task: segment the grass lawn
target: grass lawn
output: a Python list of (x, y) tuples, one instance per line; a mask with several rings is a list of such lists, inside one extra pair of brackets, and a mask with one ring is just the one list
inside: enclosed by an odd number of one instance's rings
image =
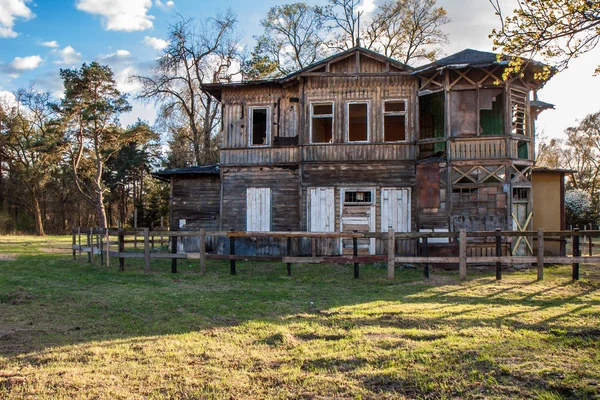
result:
[(293, 277), (286, 277), (285, 264), (238, 263), (238, 276), (229, 276), (229, 263), (209, 262), (207, 275), (198, 275), (199, 266), (186, 260), (179, 262), (180, 274), (171, 274), (168, 260), (152, 260), (152, 274), (144, 274), (141, 262), (128, 260), (126, 272), (118, 272), (115, 258), (110, 268), (71, 259), (69, 237), (0, 236), (0, 398), (188, 399), (199, 398), (348, 398), (352, 399), (391, 398), (529, 398), (548, 399), (571, 398), (600, 398), (600, 267), (582, 266), (582, 281), (571, 283), (569, 266), (547, 267), (545, 282), (537, 283), (535, 271), (505, 272), (503, 281), (495, 282), (493, 271), (469, 270), (469, 281), (458, 282), (458, 272), (433, 271), (431, 280), (423, 280), (420, 269), (398, 269), (395, 281), (386, 281), (386, 268), (362, 266), (360, 280), (353, 280), (352, 266), (293, 266)]

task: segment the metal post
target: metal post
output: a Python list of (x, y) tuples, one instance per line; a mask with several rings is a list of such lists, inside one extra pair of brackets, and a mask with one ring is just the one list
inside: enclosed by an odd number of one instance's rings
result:
[[(287, 238), (287, 256), (290, 257), (291, 257), (292, 251), (292, 240), (291, 236)], [(290, 276), (291, 276), (291, 263), (287, 263), (287, 275)], [(291, 231), (291, 230), (292, 229), (288, 230)]]
[[(353, 256), (356, 257), (358, 256), (358, 239), (357, 237), (353, 237)], [(359, 278), (359, 263), (355, 262), (354, 265), (354, 278), (357, 279)], [(356, 234), (358, 230), (354, 230), (353, 233)]]
[[(573, 235), (573, 257), (579, 257), (581, 256), (579, 244), (580, 244), (580, 236), (578, 235)], [(575, 282), (575, 280), (579, 280), (580, 277), (579, 272), (579, 263), (577, 262), (578, 263), (573, 263), (572, 278)], [(579, 233), (579, 228), (572, 229), (575, 233)]]
[(93, 244), (92, 240), (93, 240), (92, 234), (93, 228), (90, 228), (90, 229), (87, 235), (88, 254), (88, 263), (92, 263), (93, 261)]
[[(171, 239), (171, 253), (173, 254), (177, 254), (177, 250), (178, 240), (177, 236), (172, 236)], [(171, 272), (173, 273), (177, 273), (177, 258), (173, 257), (171, 260)]]
[(144, 241), (144, 268), (146, 273), (150, 273), (150, 249), (149, 232), (149, 228), (145, 228), (143, 229)]
[[(496, 228), (496, 232), (497, 234), (495, 238), (496, 248), (496, 257), (501, 257), (502, 255), (502, 237), (498, 234), (501, 230), (500, 228)], [(500, 261), (496, 261), (496, 280), (501, 280), (502, 278), (502, 265)]]
[[(235, 237), (230, 236), (229, 238), (230, 246), (230, 255), (235, 255)], [(230, 274), (232, 275), (236, 275), (236, 262), (233, 258), (230, 261)], [(235, 231), (232, 229), (230, 229), (230, 233), (231, 232)]]
[(76, 251), (75, 247), (77, 243), (77, 235), (74, 229), (72, 231), (72, 251), (73, 259), (76, 260)]
[(106, 230), (106, 266), (107, 268), (110, 267), (110, 235), (108, 227)]
[[(423, 248), (423, 252), (422, 252), (424, 257), (428, 257), (429, 256), (428, 249), (428, 239), (427, 237), (423, 237), (423, 242), (422, 240)], [(430, 278), (430, 265), (427, 261), (424, 266), (424, 276), (427, 280), (428, 279)]]
[(119, 228), (118, 235), (118, 243), (119, 263), (119, 270), (124, 272), (125, 268), (125, 260), (121, 255), (121, 253), (124, 253), (125, 249), (124, 236), (123, 231)]
[(467, 276), (467, 261), (466, 263), (467, 255), (467, 235), (466, 230), (460, 230), (459, 239), (459, 274), (461, 280), (466, 280)]

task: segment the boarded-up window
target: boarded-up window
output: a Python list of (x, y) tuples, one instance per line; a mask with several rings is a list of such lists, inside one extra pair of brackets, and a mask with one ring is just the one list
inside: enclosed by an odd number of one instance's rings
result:
[(384, 104), (384, 141), (389, 142), (402, 141), (406, 140), (406, 101), (386, 101)]
[(311, 104), (311, 143), (329, 143), (333, 142), (333, 103), (325, 103), (323, 104)]
[(348, 118), (347, 122), (348, 132), (348, 142), (363, 142), (368, 141), (368, 103), (348, 103)]
[(246, 204), (247, 216), (247, 220), (246, 231), (270, 231), (271, 227), (271, 188), (247, 188), (247, 200)]
[(270, 143), (269, 137), (268, 110), (267, 108), (251, 108), (251, 130), (250, 134), (251, 140), (251, 145), (256, 146), (260, 146), (269, 145)]
[(310, 188), (309, 191), (310, 202), (309, 223), (309, 230), (312, 232), (333, 232), (335, 229), (335, 213), (334, 188), (319, 187), (321, 188)]

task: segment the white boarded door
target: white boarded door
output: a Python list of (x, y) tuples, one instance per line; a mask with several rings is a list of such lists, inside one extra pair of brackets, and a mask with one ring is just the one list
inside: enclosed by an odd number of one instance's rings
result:
[(271, 188), (247, 188), (247, 222), (246, 231), (271, 231)]
[(386, 232), (391, 228), (398, 232), (411, 232), (411, 226), (410, 189), (406, 188), (402, 189), (396, 188), (381, 188), (381, 232)]
[(335, 229), (335, 213), (334, 188), (324, 187), (320, 187), (318, 188), (309, 188), (310, 207), (309, 210), (309, 231), (314, 232), (333, 232)]

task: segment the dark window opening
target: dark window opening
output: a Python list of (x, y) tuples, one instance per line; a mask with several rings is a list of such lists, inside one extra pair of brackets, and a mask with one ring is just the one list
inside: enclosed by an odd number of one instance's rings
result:
[(371, 203), (372, 201), (372, 192), (370, 191), (346, 191), (344, 195), (344, 202), (347, 203)]
[(463, 91), (452, 91), (450, 94), (450, 120), (451, 136), (460, 136), (477, 135), (477, 116), (476, 112), (477, 108), (477, 92), (474, 90), (465, 90)]
[(529, 157), (529, 149), (528, 142), (524, 141), (519, 141), (517, 151), (518, 149), (518, 158), (521, 159), (528, 159)]
[[(419, 97), (420, 121), (419, 131), (420, 131), (419, 139), (444, 138), (444, 96), (442, 92), (432, 94)], [(443, 151), (443, 145), (441, 149)]]
[(367, 117), (368, 107), (367, 103), (352, 103), (348, 105), (348, 142), (363, 141), (363, 142), (368, 140), (368, 115)]
[(267, 122), (268, 118), (267, 114), (268, 112), (266, 108), (257, 108), (252, 110), (252, 145), (268, 145), (268, 139), (267, 135), (268, 131), (268, 127)]
[(388, 101), (384, 103), (384, 141), (389, 142), (402, 141), (406, 140), (406, 103), (403, 101)]
[(312, 143), (331, 143), (333, 140), (333, 104), (313, 104), (312, 109), (313, 113), (312, 117), (311, 128), (312, 135), (311, 139)]
[(529, 199), (529, 188), (513, 188), (513, 201), (528, 201)]

